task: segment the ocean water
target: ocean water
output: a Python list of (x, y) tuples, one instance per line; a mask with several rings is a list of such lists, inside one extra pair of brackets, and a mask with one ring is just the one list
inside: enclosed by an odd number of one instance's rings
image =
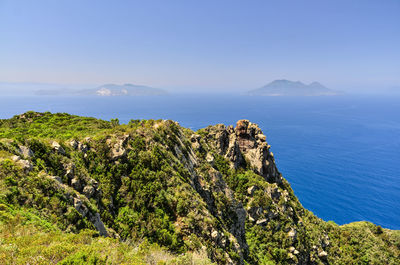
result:
[(224, 95), (172, 95), (159, 97), (101, 98), (55, 97), (0, 97), (0, 118), (8, 118), (28, 110), (62, 112), (95, 117), (108, 120), (118, 118), (125, 123), (132, 119), (172, 119), (177, 121), (183, 126), (196, 130), (211, 124), (223, 123), (229, 125), (240, 119), (248, 119), (260, 125), (275, 156), (278, 168), (289, 182), (303, 205), (324, 220), (332, 220), (339, 224), (343, 224), (355, 221), (366, 220), (387, 228), (400, 229), (400, 97), (376, 96), (300, 97), (255, 97)]

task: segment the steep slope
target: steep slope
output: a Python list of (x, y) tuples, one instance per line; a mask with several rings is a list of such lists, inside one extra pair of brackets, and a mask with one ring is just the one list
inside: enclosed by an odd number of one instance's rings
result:
[[(29, 212), (65, 233), (80, 233), (88, 229), (102, 236), (114, 238), (122, 242), (139, 242), (145, 239), (151, 244), (159, 244), (175, 254), (205, 252), (210, 259), (221, 264), (398, 264), (400, 251), (400, 231), (390, 231), (365, 222), (339, 226), (331, 222), (324, 222), (302, 207), (289, 185), (279, 172), (265, 136), (257, 125), (246, 120), (238, 121), (235, 127), (220, 124), (202, 129), (196, 132), (181, 127), (176, 122), (165, 120), (132, 120), (128, 125), (119, 125), (117, 119), (110, 122), (64, 114), (30, 112), (5, 120), (0, 120), (0, 200), (2, 217), (13, 211)], [(1, 218), (3, 225), (7, 225), (12, 218)]]

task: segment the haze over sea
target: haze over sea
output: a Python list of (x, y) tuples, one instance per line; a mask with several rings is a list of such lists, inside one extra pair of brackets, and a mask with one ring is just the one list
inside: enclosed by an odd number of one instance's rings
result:
[(40, 111), (63, 112), (105, 119), (118, 118), (123, 123), (127, 123), (131, 119), (170, 119), (178, 121), (181, 125), (196, 130), (215, 123), (234, 124), (240, 119), (247, 119), (260, 125), (275, 156), (278, 168), (291, 185), (303, 205), (324, 220), (332, 220), (339, 224), (363, 220), (369, 221), (387, 228), (400, 230), (400, 96), (367, 96), (353, 95), (329, 97), (256, 97), (225, 95), (199, 95), (176, 95), (149, 97), (21, 97), (4, 96), (0, 97), (0, 118), (8, 118), (29, 110)]

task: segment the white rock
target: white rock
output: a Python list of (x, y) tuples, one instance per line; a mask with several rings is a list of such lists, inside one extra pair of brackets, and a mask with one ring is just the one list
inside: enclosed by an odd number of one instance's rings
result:
[(295, 238), (297, 234), (297, 231), (296, 230), (292, 228), (288, 233), (288, 236), (292, 238)]
[(33, 151), (29, 148), (25, 146), (19, 145), (21, 146), (19, 146), (17, 151), (22, 155), (22, 157), (26, 158), (30, 158), (34, 156), (34, 155)]
[(33, 169), (33, 166), (31, 162), (27, 160), (21, 160), (23, 159), (19, 160), (18, 159), (18, 164), (21, 165), (24, 170), (29, 172), (30, 171)]
[(247, 190), (248, 195), (253, 196), (254, 193), (257, 189), (257, 187), (253, 185), (254, 186), (249, 187)]
[(52, 148), (59, 153), (65, 155), (65, 151), (58, 142), (54, 141), (52, 143)]
[(212, 156), (209, 152), (206, 157), (206, 161), (209, 163), (213, 163), (214, 161), (214, 159), (213, 154)]
[(263, 225), (267, 224), (267, 219), (259, 219), (261, 220), (257, 220), (256, 224), (259, 225)]
[(319, 257), (322, 258), (326, 258), (328, 254), (326, 254), (328, 253), (324, 251), (320, 251), (318, 254)]
[(218, 231), (213, 231), (211, 234), (211, 236), (214, 240), (218, 239), (219, 235)]
[(58, 176), (51, 176), (49, 177), (56, 181), (60, 183), (62, 183), (62, 181), (60, 177)]

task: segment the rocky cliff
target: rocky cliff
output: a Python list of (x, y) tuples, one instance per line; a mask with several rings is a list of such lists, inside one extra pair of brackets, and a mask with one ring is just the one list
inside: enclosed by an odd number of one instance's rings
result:
[(173, 253), (183, 253), (189, 251), (205, 251), (210, 259), (219, 264), (393, 264), (399, 263), (400, 234), (396, 231), (390, 231), (365, 222), (339, 226), (331, 222), (324, 222), (302, 207), (286, 180), (280, 174), (265, 136), (257, 125), (247, 120), (239, 120), (235, 126), (213, 125), (195, 132), (181, 127), (178, 123), (166, 120), (132, 121), (126, 125), (117, 125), (102, 121), (63, 114), (37, 113), (31, 112), (0, 122), (1, 182), (1, 202), (9, 206), (31, 209), (41, 217), (69, 233), (76, 233), (84, 229), (96, 230), (102, 236), (115, 238), (121, 241), (140, 241), (144, 239), (166, 247)]

